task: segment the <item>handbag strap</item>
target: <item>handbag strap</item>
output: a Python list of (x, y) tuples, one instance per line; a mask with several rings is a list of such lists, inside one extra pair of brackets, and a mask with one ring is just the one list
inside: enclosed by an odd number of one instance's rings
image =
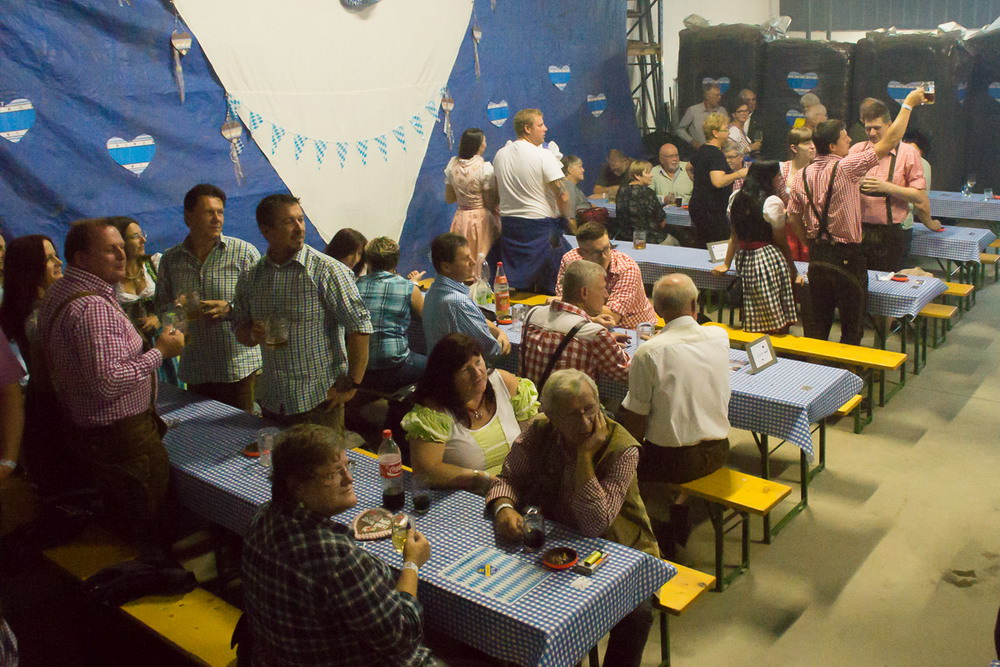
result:
[(827, 191), (826, 198), (821, 215), (813, 199), (808, 183), (807, 172), (808, 166), (803, 169), (803, 185), (810, 205), (819, 222), (819, 231), (817, 237), (820, 240), (826, 240), (829, 234), (827, 229), (828, 221), (829, 209), (833, 194), (836, 173), (839, 166), (839, 159), (833, 166)]

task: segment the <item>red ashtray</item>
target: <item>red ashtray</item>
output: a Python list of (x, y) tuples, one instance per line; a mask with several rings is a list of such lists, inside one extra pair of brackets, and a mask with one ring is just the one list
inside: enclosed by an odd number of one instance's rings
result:
[(896, 275), (891, 278), (892, 281), (901, 282), (907, 282), (909, 279), (909, 277), (905, 275)]
[(574, 549), (567, 547), (558, 547), (550, 549), (543, 554), (543, 564), (554, 570), (563, 570), (571, 568), (578, 563), (579, 559), (578, 554)]

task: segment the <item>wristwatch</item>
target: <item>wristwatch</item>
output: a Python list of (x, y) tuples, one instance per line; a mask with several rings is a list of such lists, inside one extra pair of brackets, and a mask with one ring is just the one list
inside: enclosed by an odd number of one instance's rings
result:
[(403, 563), (402, 568), (404, 570), (412, 570), (416, 573), (420, 572), (419, 571), (419, 566), (415, 563), (411, 561), (407, 561)]

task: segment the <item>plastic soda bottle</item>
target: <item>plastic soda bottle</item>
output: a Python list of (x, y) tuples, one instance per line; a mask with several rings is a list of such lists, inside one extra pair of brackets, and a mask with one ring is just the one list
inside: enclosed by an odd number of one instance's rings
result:
[(494, 285), (494, 290), (497, 322), (500, 324), (512, 324), (510, 304), (510, 291), (509, 284), (506, 278), (502, 262), (498, 262), (496, 275)]
[(392, 431), (387, 429), (383, 431), (383, 439), (378, 451), (378, 457), (383, 499), (382, 504), (387, 510), (394, 511), (402, 508), (405, 501), (402, 471), (401, 454), (400, 450), (392, 437)]

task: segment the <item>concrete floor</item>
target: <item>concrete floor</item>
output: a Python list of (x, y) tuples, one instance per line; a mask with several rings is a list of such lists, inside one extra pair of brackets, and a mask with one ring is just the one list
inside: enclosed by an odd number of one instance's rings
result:
[[(783, 530), (771, 546), (760, 543), (760, 520), (752, 517), (750, 569), (722, 593), (707, 592), (683, 616), (670, 618), (673, 665), (833, 665), (987, 665), (995, 656), (993, 630), (1000, 598), (1000, 533), (997, 522), (1000, 500), (998, 432), (1000, 417), (1000, 289), (989, 278), (976, 306), (952, 330), (944, 347), (929, 350), (927, 367), (887, 404), (860, 436), (852, 432), (853, 421), (845, 419), (828, 430), (827, 469), (810, 483), (810, 506)], [(703, 520), (692, 537), (688, 550), (689, 565), (708, 572), (714, 567), (711, 524)], [(731, 467), (757, 474), (759, 456), (749, 432), (733, 430)], [(773, 457), (797, 500), (797, 449), (787, 444)], [(659, 664), (659, 635), (654, 625), (642, 665)], [(727, 554), (738, 556), (738, 541), (727, 541)]]

